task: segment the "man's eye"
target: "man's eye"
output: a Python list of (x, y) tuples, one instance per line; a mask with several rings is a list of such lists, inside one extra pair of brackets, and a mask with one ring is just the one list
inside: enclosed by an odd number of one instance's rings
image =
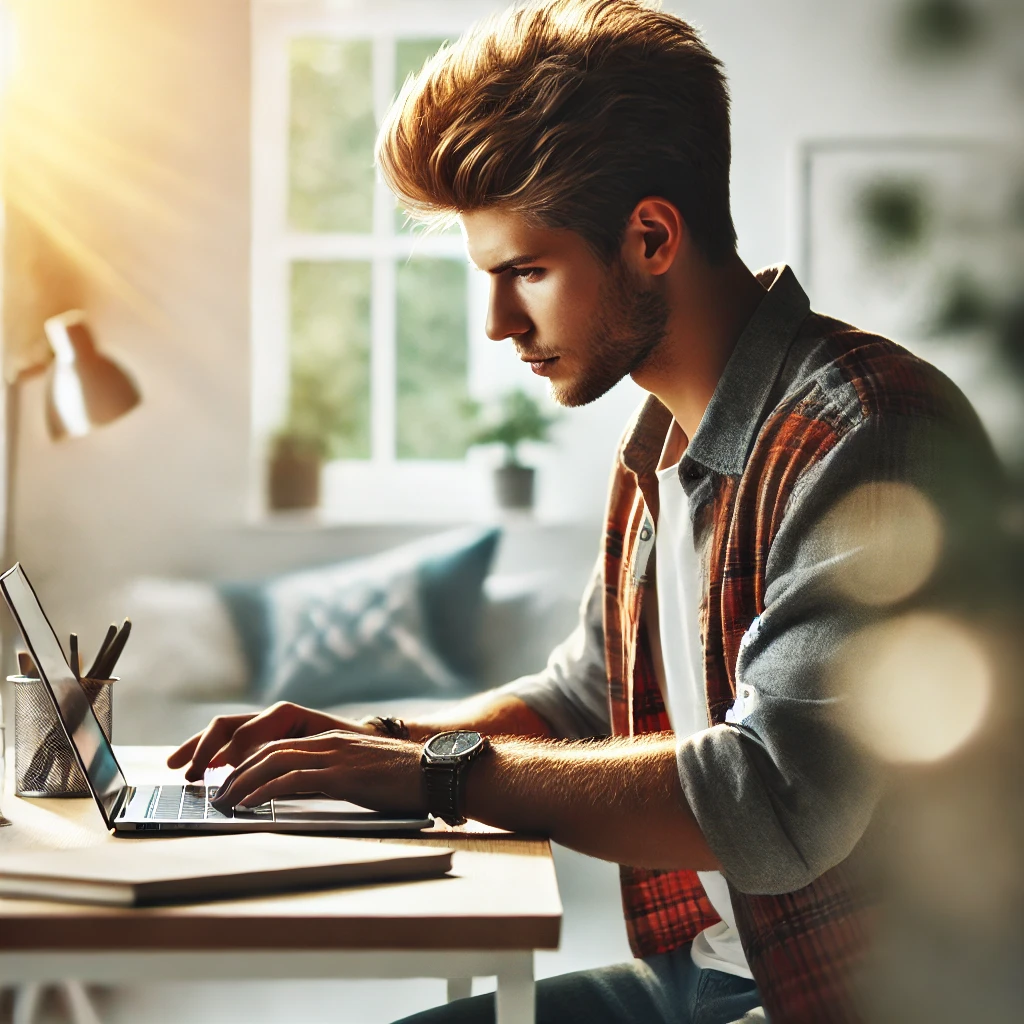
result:
[(522, 267), (512, 269), (513, 276), (517, 278), (521, 278), (531, 282), (540, 280), (544, 272), (542, 268), (536, 267)]

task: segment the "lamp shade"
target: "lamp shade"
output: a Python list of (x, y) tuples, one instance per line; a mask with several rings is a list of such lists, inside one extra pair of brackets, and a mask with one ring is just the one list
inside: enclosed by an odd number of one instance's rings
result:
[(46, 419), (51, 437), (56, 440), (87, 435), (93, 428), (110, 422), (124, 415), (140, 402), (140, 392), (130, 375), (113, 360), (98, 351), (82, 311), (74, 310), (46, 320), (44, 326), (54, 357), (47, 386)]

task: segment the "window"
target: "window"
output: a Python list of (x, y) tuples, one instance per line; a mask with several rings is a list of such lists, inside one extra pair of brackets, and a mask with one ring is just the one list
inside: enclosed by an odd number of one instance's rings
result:
[(482, 337), (482, 276), (470, 270), (459, 230), (427, 235), (407, 224), (394, 199), (374, 173), (373, 147), (378, 125), (401, 84), (440, 44), (496, 5), (472, 2), (414, 2), (340, 3), (321, 0), (255, 0), (253, 18), (253, 250), (252, 269), (254, 441), (261, 455), (268, 436), (283, 424), (325, 435), (330, 463), (325, 474), (326, 504), (341, 518), (408, 518), (409, 502), (426, 518), (456, 516), (473, 498), (465, 464), (468, 434), (465, 402), (494, 359), (476, 357)]

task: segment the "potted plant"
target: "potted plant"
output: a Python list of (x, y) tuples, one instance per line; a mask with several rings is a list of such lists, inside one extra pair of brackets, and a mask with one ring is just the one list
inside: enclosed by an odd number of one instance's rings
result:
[(309, 509), (317, 507), (320, 501), (320, 479), (325, 450), (322, 441), (293, 432), (286, 425), (272, 436), (268, 464), (268, 505), (274, 511)]
[(299, 373), (293, 366), (288, 413), (284, 422), (271, 437), (268, 454), (267, 494), (269, 509), (277, 511), (311, 509), (319, 506), (321, 469), (329, 448), (334, 416), (325, 395), (325, 389), (316, 373)]
[(549, 442), (550, 429), (557, 417), (545, 412), (536, 400), (520, 389), (505, 394), (496, 404), (482, 410), (477, 405), (473, 411), (480, 424), (471, 436), (471, 445), (500, 444), (504, 449), (504, 461), (495, 471), (495, 488), (498, 505), (505, 509), (529, 509), (533, 507), (535, 468), (521, 464), (518, 455), (518, 445), (524, 441)]

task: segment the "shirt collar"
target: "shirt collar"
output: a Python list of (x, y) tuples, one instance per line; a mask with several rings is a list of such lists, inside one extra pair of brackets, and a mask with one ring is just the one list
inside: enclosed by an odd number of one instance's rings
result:
[[(781, 370), (791, 344), (810, 309), (809, 300), (789, 266), (777, 265), (758, 271), (757, 278), (768, 290), (739, 338), (698, 427), (687, 448), (686, 459), (698, 462), (712, 470), (725, 475), (738, 475), (743, 472), (749, 452), (762, 421), (767, 401)], [(620, 458), (624, 466), (642, 477), (654, 473), (672, 416), (657, 398), (651, 394), (639, 409), (621, 450)]]

